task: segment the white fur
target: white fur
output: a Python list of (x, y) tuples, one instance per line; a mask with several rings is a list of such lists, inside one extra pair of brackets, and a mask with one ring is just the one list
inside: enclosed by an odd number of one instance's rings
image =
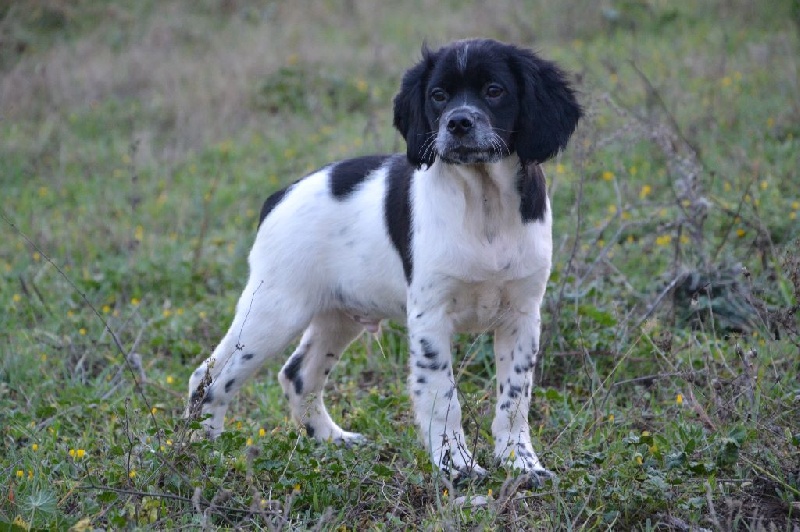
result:
[[(304, 353), (301, 394), (282, 370), (280, 379), (297, 422), (313, 427), (316, 439), (355, 440), (361, 436), (343, 430), (329, 417), (321, 398), (328, 372), (348, 344), (367, 326), (387, 318), (407, 323), (412, 354), (424, 337), (440, 355), (438, 364), (448, 364), (450, 371), (433, 371), (415, 366), (413, 354), (409, 379), (418, 424), (435, 465), (449, 465), (458, 470), (480, 470), (467, 450), (457, 393), (444, 394), (454, 388), (450, 343), (453, 332), (496, 332), (498, 397), (497, 412), (492, 426), (497, 457), (527, 471), (541, 467), (531, 446), (527, 423), (532, 368), (539, 336), (539, 310), (550, 270), (552, 247), (549, 205), (543, 222), (523, 223), (519, 213), (519, 196), (513, 180), (519, 160), (514, 154), (495, 163), (460, 165), (437, 163), (414, 174), (411, 195), (413, 214), (413, 281), (407, 288), (400, 257), (389, 239), (384, 223), (384, 198), (386, 191), (386, 166), (376, 171), (345, 201), (336, 200), (329, 192), (329, 169), (324, 169), (298, 182), (266, 218), (260, 228), (250, 255), (250, 278), (239, 301), (232, 327), (212, 355), (193, 374), (189, 391), (197, 390), (209, 367), (214, 399), (202, 409), (212, 415), (203, 422), (211, 436), (220, 434), (229, 399), (267, 357), (277, 355), (305, 328), (297, 353)], [(531, 366), (521, 373), (515, 373), (513, 356)], [(520, 387), (514, 398), (508, 397), (511, 386)], [(247, 361), (242, 357), (249, 353), (256, 355)], [(427, 384), (416, 384), (421, 376)]]

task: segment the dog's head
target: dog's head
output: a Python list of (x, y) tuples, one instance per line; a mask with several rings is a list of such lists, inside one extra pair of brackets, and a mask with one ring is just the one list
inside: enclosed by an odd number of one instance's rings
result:
[(531, 51), (491, 40), (467, 40), (453, 43), (434, 52), (423, 46), (423, 59), (405, 74), (400, 91), (394, 101), (394, 124), (406, 140), (408, 160), (417, 167), (432, 164), (438, 156), (445, 163), (462, 164), (494, 162), (513, 153), (517, 154), (523, 164), (544, 162), (565, 147), (582, 113), (573, 91), (563, 72), (553, 63), (542, 59)]

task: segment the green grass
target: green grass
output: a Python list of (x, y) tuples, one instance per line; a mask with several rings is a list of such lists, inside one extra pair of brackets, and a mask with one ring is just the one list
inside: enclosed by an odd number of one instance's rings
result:
[[(792, 530), (800, 525), (800, 338), (797, 314), (800, 280), (798, 11), (796, 0), (756, 8), (748, 2), (610, 2), (607, 9), (578, 2), (493, 2), (482, 7), (422, 0), (378, 8), (365, 1), (298, 4), (209, 1), (197, 2), (36, 2), (36, 8), (0, 7), (0, 184), (0, 528), (221, 527), (355, 529), (489, 529)], [(246, 258), (262, 201), (269, 193), (334, 158), (404, 149), (391, 127), (391, 97), (424, 38), (434, 45), (478, 34), (535, 47), (576, 74), (587, 114), (566, 154), (547, 166), (555, 217), (555, 266), (545, 304), (545, 356), (530, 415), (537, 451), (559, 480), (536, 491), (519, 490), (511, 471), (494, 468), (487, 480), (454, 487), (435, 474), (417, 439), (405, 386), (406, 347), (402, 328), (388, 324), (379, 338), (364, 336), (353, 345), (325, 391), (332, 414), (345, 428), (365, 433), (371, 443), (356, 449), (314, 444), (291, 422), (275, 376), (282, 361), (269, 362), (244, 388), (230, 407), (226, 432), (217, 442), (190, 442), (181, 417), (189, 374), (225, 333), (247, 274)], [(491, 337), (481, 335), (456, 341), (465, 426), (482, 464), (491, 464), (490, 423), (493, 405)], [(490, 497), (486, 505), (460, 504), (461, 495)]]

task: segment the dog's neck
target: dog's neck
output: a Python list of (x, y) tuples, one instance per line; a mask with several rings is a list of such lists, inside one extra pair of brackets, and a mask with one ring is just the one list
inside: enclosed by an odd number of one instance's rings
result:
[(464, 208), (463, 213), (465, 226), (471, 227), (474, 232), (482, 234), (490, 243), (505, 228), (510, 228), (520, 224), (520, 196), (518, 184), (518, 177), (521, 171), (521, 164), (515, 153), (496, 162), (468, 164), (450, 164), (437, 161), (431, 166), (432, 176), (437, 182), (437, 187), (441, 187), (454, 196), (462, 198)]

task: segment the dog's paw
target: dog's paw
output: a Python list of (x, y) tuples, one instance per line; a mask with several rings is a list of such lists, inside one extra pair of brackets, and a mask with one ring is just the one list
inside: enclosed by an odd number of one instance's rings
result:
[(471, 466), (467, 466), (460, 468), (442, 468), (442, 472), (447, 475), (449, 475), (451, 480), (455, 486), (460, 486), (470, 482), (479, 481), (487, 477), (488, 473), (485, 469), (477, 464), (473, 463)]
[(542, 488), (547, 481), (552, 481), (556, 479), (556, 475), (551, 471), (543, 468), (539, 468), (523, 472), (521, 476), (523, 477), (521, 487), (525, 489), (535, 489)]
[(346, 447), (351, 448), (366, 444), (369, 440), (363, 435), (359, 433), (352, 432), (342, 431), (340, 436), (333, 438), (332, 442), (337, 445), (341, 445)]

